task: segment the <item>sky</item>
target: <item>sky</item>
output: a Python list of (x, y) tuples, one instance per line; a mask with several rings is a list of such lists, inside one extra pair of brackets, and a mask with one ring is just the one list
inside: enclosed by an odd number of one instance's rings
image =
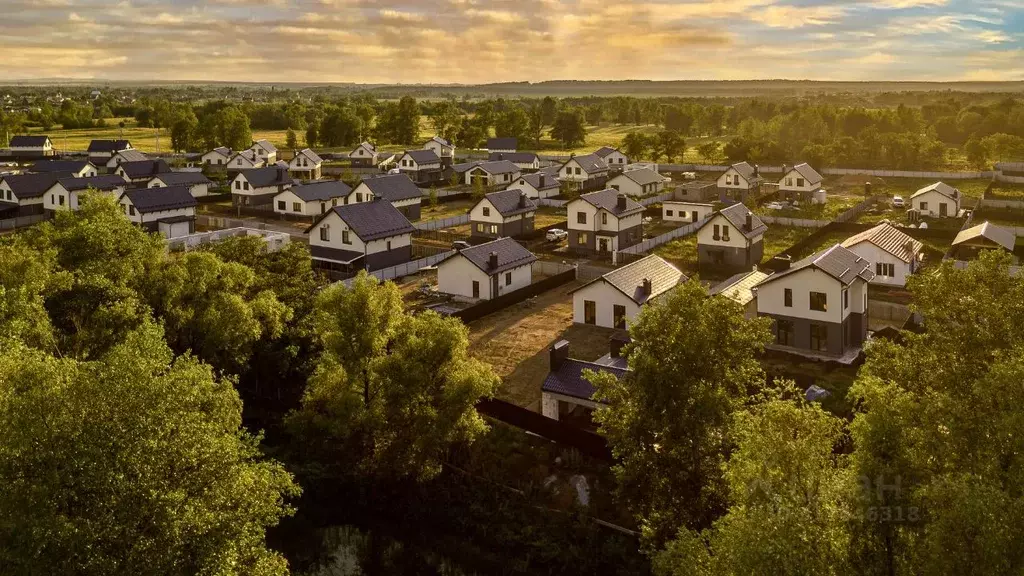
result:
[(137, 0), (0, 0), (0, 80), (51, 78), (281, 82), (424, 83), (480, 83), (555, 80), (809, 79), (814, 80), (1024, 80), (1024, 0), (711, 0), (707, 1), (521, 0)]

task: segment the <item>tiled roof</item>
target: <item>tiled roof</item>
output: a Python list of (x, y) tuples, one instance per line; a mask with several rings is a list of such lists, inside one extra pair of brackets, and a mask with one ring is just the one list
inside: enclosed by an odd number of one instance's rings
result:
[(491, 162), (501, 161), (503, 160), (515, 163), (524, 163), (522, 164), (532, 163), (539, 160), (538, 154), (531, 152), (490, 152), (488, 159)]
[(987, 221), (983, 223), (962, 231), (958, 233), (953, 242), (954, 246), (980, 237), (988, 240), (1010, 251), (1013, 251), (1016, 243), (1016, 236), (1014, 232), (1008, 229), (998, 226)]
[(305, 202), (316, 201), (324, 201), (348, 196), (353, 189), (343, 181), (331, 179), (311, 182), (295, 186), (289, 190)]
[[(746, 206), (741, 203), (737, 203), (720, 210), (716, 213), (724, 217), (733, 227), (747, 238), (753, 238), (764, 233), (767, 229), (767, 225), (761, 220), (757, 214), (751, 212)], [(701, 227), (710, 225), (714, 217), (714, 213)], [(748, 213), (751, 217), (751, 225), (749, 229), (747, 228), (746, 221)]]
[(603, 159), (595, 154), (573, 156), (569, 161), (575, 160), (585, 172), (590, 173), (603, 171), (609, 168)]
[(132, 149), (118, 151), (114, 155), (121, 159), (121, 163), (130, 162), (143, 161), (148, 160), (148, 156), (140, 151)]
[(822, 176), (807, 163), (800, 163), (791, 169), (796, 171), (809, 182), (822, 182)]
[(405, 234), (410, 234), (416, 230), (405, 216), (388, 201), (380, 200), (334, 207), (332, 211), (339, 215), (358, 237), (365, 242), (378, 239)]
[[(686, 281), (687, 277), (673, 265), (656, 255), (651, 255), (611, 271), (573, 291), (578, 291), (595, 282), (604, 281), (611, 285), (638, 304), (652, 300), (681, 283)], [(652, 283), (650, 293), (644, 293), (644, 280), (648, 280)]]
[(742, 305), (746, 305), (755, 297), (752, 288), (768, 277), (768, 274), (756, 270), (748, 272), (742, 272), (731, 277), (711, 289), (710, 295), (721, 295), (737, 302)]
[(380, 197), (390, 202), (394, 202), (424, 197), (423, 193), (412, 181), (406, 174), (388, 174), (374, 176), (364, 177), (362, 181), (367, 187), (376, 197)]
[(440, 163), (440, 159), (433, 150), (425, 149), (420, 150), (408, 150), (403, 153), (408, 156), (418, 164), (433, 164)]
[(573, 359), (564, 359), (557, 369), (549, 372), (542, 385), (542, 391), (564, 395), (586, 400), (591, 400), (595, 390), (593, 386), (583, 375), (585, 370), (591, 370), (597, 372), (609, 373), (621, 379), (629, 370), (626, 369)]
[[(527, 265), (537, 260), (536, 256), (513, 239), (507, 238), (502, 238), (461, 250), (456, 254), (461, 254), (482, 271), (490, 275), (498, 274), (517, 267)], [(497, 253), (497, 266), (492, 269), (489, 262), (491, 252)]]
[(109, 174), (90, 177), (76, 178), (63, 178), (58, 181), (68, 191), (84, 190), (91, 187), (100, 190), (112, 190), (119, 187), (123, 187), (127, 184), (122, 177), (115, 174)]
[(478, 160), (476, 161), (471, 161), (460, 163), (456, 163), (452, 165), (452, 170), (457, 173), (464, 173), (469, 170), (483, 163), (483, 161)]
[(740, 162), (731, 165), (730, 168), (734, 169), (738, 173), (747, 181), (750, 182), (760, 179), (760, 176), (755, 176), (755, 168), (747, 162)]
[(492, 175), (505, 174), (520, 172), (520, 168), (515, 165), (511, 160), (503, 160), (482, 162), (472, 168), (479, 168)]
[(133, 180), (143, 178), (155, 176), (161, 174), (170, 172), (170, 168), (164, 159), (148, 160), (132, 161), (123, 162), (118, 166), (125, 174), (129, 178)]
[(957, 200), (959, 195), (958, 190), (940, 181), (920, 189), (911, 196), (912, 199), (924, 194), (934, 191), (955, 201)]
[(286, 167), (274, 165), (261, 168), (242, 170), (241, 173), (252, 187), (261, 188), (261, 187), (278, 186), (284, 184), (292, 183), (292, 179), (289, 175)]
[(560, 185), (556, 177), (549, 174), (543, 174), (544, 178), (544, 183), (542, 187), (541, 180), (542, 173), (537, 173), (521, 175), (520, 179), (524, 181), (538, 190), (543, 190), (555, 188), (558, 188)]
[(230, 158), (233, 160), (240, 156), (240, 157), (244, 158), (253, 164), (262, 163), (263, 161), (256, 153), (253, 149), (247, 149), (238, 152)]
[(862, 242), (870, 243), (908, 264), (924, 246), (921, 242), (913, 238), (889, 223), (884, 222), (876, 226), (842, 241), (841, 245), (846, 248), (850, 248)]
[(840, 245), (836, 245), (796, 262), (788, 269), (771, 275), (758, 284), (765, 284), (807, 268), (814, 268), (818, 269), (846, 285), (853, 283), (858, 278), (871, 282), (875, 275), (871, 268), (872, 263)]
[(130, 146), (130, 142), (126, 140), (92, 140), (88, 148), (88, 153), (112, 153), (128, 149)]
[(603, 159), (606, 158), (613, 153), (618, 152), (618, 150), (610, 147), (604, 146), (595, 151), (593, 154)]
[(91, 163), (85, 160), (42, 160), (34, 163), (29, 169), (30, 172), (39, 173), (61, 172), (66, 173), (77, 173), (88, 166), (92, 166)]
[(211, 152), (216, 152), (224, 156), (230, 157), (232, 154), (232, 150), (227, 147), (222, 146), (214, 148)]
[(664, 177), (649, 168), (639, 168), (641, 169), (628, 170), (624, 172), (616, 178), (624, 177), (629, 179), (641, 186), (651, 184), (664, 182)]
[(140, 212), (144, 213), (195, 207), (198, 203), (185, 186), (170, 186), (168, 187), (135, 189), (124, 192), (122, 197), (127, 197), (134, 207)]
[(21, 135), (11, 136), (9, 143), (9, 147), (35, 147), (40, 148), (44, 147), (49, 138), (44, 135), (39, 136)]
[(315, 165), (323, 162), (322, 158), (309, 148), (305, 148), (297, 152), (296, 157), (301, 156), (305, 156), (309, 161)]
[(642, 212), (645, 208), (635, 201), (627, 197), (625, 199), (626, 206), (624, 210), (619, 211), (618, 204), (619, 192), (613, 189), (607, 189), (582, 195), (577, 199), (585, 201), (600, 209), (604, 209), (616, 216), (623, 216), (638, 212)]
[(158, 178), (167, 186), (182, 185), (209, 184), (213, 183), (201, 172), (196, 172), (191, 171), (187, 172), (167, 172), (153, 177)]
[(529, 199), (524, 192), (518, 189), (513, 189), (486, 194), (484, 198), (491, 203), (500, 214), (505, 217), (527, 212), (534, 211), (537, 209), (536, 203)]
[(276, 152), (277, 148), (271, 143), (265, 139), (261, 139), (254, 142), (253, 146), (259, 145), (264, 149), (269, 152)]
[(486, 147), (489, 150), (512, 150), (514, 151), (518, 149), (518, 143), (517, 138), (511, 137), (498, 137), (496, 138), (491, 138), (487, 140)]
[(3, 176), (0, 180), (6, 183), (18, 199), (36, 198), (41, 196), (55, 184), (60, 178), (69, 176), (69, 173), (57, 172), (47, 172), (43, 173), (12, 175)]

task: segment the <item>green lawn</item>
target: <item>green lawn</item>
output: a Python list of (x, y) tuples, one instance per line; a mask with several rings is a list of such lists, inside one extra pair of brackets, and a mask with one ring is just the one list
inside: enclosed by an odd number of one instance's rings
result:
[(773, 225), (769, 225), (767, 231), (764, 236), (764, 254), (762, 262), (767, 262), (776, 255), (786, 250), (799, 241), (813, 234), (818, 229), (800, 227)]
[(796, 210), (771, 210), (763, 206), (759, 206), (754, 209), (757, 214), (789, 218), (831, 221), (846, 211), (862, 202), (865, 198), (859, 197), (829, 195), (825, 204), (818, 204), (804, 203)]
[(682, 271), (690, 275), (695, 275), (698, 271), (697, 258), (697, 238), (695, 233), (690, 235), (664, 244), (655, 248), (653, 253), (658, 255), (674, 264)]

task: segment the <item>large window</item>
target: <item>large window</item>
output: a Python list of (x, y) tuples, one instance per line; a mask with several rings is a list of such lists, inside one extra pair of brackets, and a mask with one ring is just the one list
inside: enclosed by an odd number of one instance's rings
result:
[(482, 207), (482, 215), (485, 217), (489, 217), (490, 215), (490, 208), (488, 207)]
[(277, 204), (279, 210), (284, 211), (286, 210), (286, 202), (284, 201), (278, 201)]
[(844, 310), (848, 309), (849, 307), (849, 294), (848, 290), (844, 289), (842, 293), (843, 293), (843, 304)]
[(895, 265), (891, 263), (876, 263), (876, 274), (880, 276), (889, 277), (895, 277)]
[(827, 311), (827, 294), (819, 292), (815, 292), (811, 291), (809, 296), (810, 302), (810, 309), (816, 311), (820, 311), (824, 312)]
[(827, 326), (813, 323), (810, 326), (810, 349), (817, 351), (827, 351), (828, 347)]
[(721, 239), (720, 226), (716, 224), (716, 225), (713, 226), (713, 239), (717, 241)]
[(608, 223), (608, 214), (606, 213), (602, 213), (602, 225), (607, 225)]
[(626, 326), (626, 311), (625, 306), (621, 305), (613, 305), (613, 324), (615, 328), (624, 329)]
[(587, 243), (587, 234), (585, 233), (578, 233), (577, 236), (577, 244), (580, 245), (586, 245)]
[(293, 202), (293, 212), (297, 212), (297, 213), (302, 211), (302, 206), (300, 202)]
[(794, 341), (794, 325), (791, 320), (779, 319), (776, 322), (776, 343), (780, 345), (792, 346)]
[(505, 282), (506, 286), (507, 286), (511, 285), (512, 281), (512, 273), (510, 272), (506, 272), (505, 277)]
[(723, 224), (722, 229), (722, 240), (726, 242), (730, 241), (729, 240), (729, 226)]
[(596, 324), (596, 301), (584, 300), (584, 322), (587, 324)]

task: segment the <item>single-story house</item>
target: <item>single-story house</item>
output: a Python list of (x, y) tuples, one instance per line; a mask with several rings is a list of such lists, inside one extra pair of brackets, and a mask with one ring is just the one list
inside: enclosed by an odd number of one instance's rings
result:
[(498, 186), (507, 186), (517, 179), (521, 174), (521, 169), (515, 164), (508, 160), (480, 162), (466, 171), (465, 176), (465, 184), (475, 184), (479, 181), (482, 185), (487, 187)]
[(873, 264), (875, 274), (870, 283), (895, 286), (905, 286), (907, 277), (916, 271), (922, 254), (923, 243), (915, 239), (886, 221), (872, 228), (844, 240), (841, 245)]
[(650, 255), (632, 263), (618, 268), (572, 291), (573, 299), (574, 322), (612, 328), (626, 328), (627, 322), (633, 320), (639, 312), (642, 305), (651, 302), (686, 280), (686, 276), (674, 266), (657, 255)]
[(349, 153), (352, 167), (371, 167), (378, 165), (378, 152), (376, 148), (372, 143), (364, 141)]
[(488, 300), (528, 286), (532, 283), (532, 263), (537, 260), (536, 256), (513, 239), (505, 237), (468, 248), (460, 249), (437, 265), (438, 288), (440, 292), (473, 299)]
[(506, 189), (517, 189), (527, 193), (531, 199), (549, 198), (560, 194), (560, 184), (556, 177), (541, 172), (530, 174), (523, 174)]
[(255, 206), (269, 204), (273, 202), (274, 197), (282, 191), (293, 186), (294, 182), (288, 172), (287, 166), (282, 164), (259, 168), (240, 171), (232, 180), (231, 189), (233, 204), (237, 206)]
[(18, 159), (30, 159), (41, 158), (54, 155), (55, 153), (51, 140), (45, 135), (16, 135), (11, 137), (8, 144), (11, 157)]
[(749, 319), (757, 317), (756, 293), (752, 289), (770, 275), (753, 268), (753, 270), (739, 273), (714, 286), (710, 291), (711, 296), (719, 295), (730, 299), (738, 303), (744, 310), (745, 317)]
[(655, 195), (661, 192), (665, 183), (665, 178), (653, 170), (646, 168), (627, 170), (610, 179), (607, 183), (609, 187), (635, 197)]
[(617, 149), (605, 146), (600, 148), (593, 153), (603, 159), (610, 170), (622, 172), (629, 163), (629, 158)]
[(488, 162), (509, 161), (516, 165), (521, 171), (528, 172), (537, 171), (540, 167), (540, 158), (536, 153), (530, 152), (489, 152)]
[(712, 214), (697, 231), (698, 265), (703, 270), (735, 271), (749, 270), (760, 263), (763, 256), (763, 237), (768, 228), (757, 214), (752, 213), (743, 203), (736, 203)]
[(662, 219), (666, 221), (673, 221), (689, 223), (694, 223), (708, 217), (714, 212), (714, 208), (713, 204), (705, 203), (666, 201), (662, 203)]
[(180, 172), (169, 172), (157, 175), (150, 179), (145, 186), (150, 188), (159, 187), (183, 186), (189, 189), (190, 193), (196, 198), (209, 195), (209, 189), (213, 182), (208, 179), (202, 172), (194, 171), (182, 171)]
[(410, 261), (412, 256), (411, 237), (415, 229), (405, 216), (389, 202), (375, 198), (374, 201), (337, 206), (320, 216), (307, 231), (309, 235), (310, 251), (314, 266), (319, 268), (349, 271), (356, 269), (377, 270)]
[(627, 360), (621, 355), (622, 346), (628, 342), (628, 338), (611, 338), (610, 353), (593, 362), (569, 358), (570, 350), (569, 342), (565, 340), (557, 341), (549, 350), (549, 372), (542, 384), (542, 414), (547, 417), (556, 420), (578, 423), (584, 428), (592, 428), (591, 413), (598, 408), (598, 404), (592, 399), (596, 389), (584, 375), (586, 371), (611, 374), (620, 379), (629, 372)]
[(70, 174), (58, 172), (47, 172), (43, 173), (17, 174), (0, 176), (0, 206), (11, 208), (17, 207), (16, 216), (24, 216), (35, 215), (44, 213), (44, 195), (49, 190), (62, 178), (74, 177)]
[(489, 138), (486, 143), (486, 149), (490, 152), (505, 152), (510, 153), (518, 151), (518, 143), (517, 138), (511, 137), (497, 137), (495, 138)]
[(107, 194), (116, 200), (125, 190), (127, 183), (122, 177), (114, 174), (82, 178), (61, 178), (45, 192), (43, 200), (44, 209), (51, 211), (66, 209), (75, 210), (79, 208), (81, 194), (87, 191), (92, 190)]
[(172, 171), (164, 159), (148, 159), (147, 160), (124, 162), (117, 166), (113, 173), (118, 175), (130, 183), (139, 184), (144, 184), (159, 174), (169, 173)]
[(197, 201), (185, 186), (171, 186), (173, 187), (141, 188), (127, 191), (121, 194), (119, 201), (124, 214), (129, 220), (150, 232), (160, 232), (167, 238), (174, 238), (194, 233)]
[(471, 236), (485, 238), (516, 237), (531, 233), (534, 229), (534, 222), (537, 206), (528, 196), (525, 192), (517, 189), (512, 189), (487, 194), (470, 209)]
[(40, 160), (31, 165), (31, 167), (27, 170), (31, 173), (60, 173), (70, 175), (74, 177), (86, 177), (98, 175), (98, 169), (88, 161), (84, 160)]
[(305, 148), (296, 152), (293, 157), (289, 162), (289, 170), (293, 178), (305, 180), (317, 180), (321, 178), (323, 159), (309, 148)]
[(421, 213), (421, 205), (423, 197), (423, 191), (415, 185), (406, 174), (385, 174), (365, 177), (353, 190), (346, 203), (369, 201), (375, 198), (380, 198), (389, 202), (411, 221), (420, 219)]
[(951, 257), (956, 260), (967, 261), (976, 259), (982, 250), (1004, 250), (1013, 254), (1016, 243), (1016, 235), (1012, 230), (998, 226), (987, 221), (980, 224), (959, 232), (952, 243)]
[(940, 181), (920, 189), (910, 197), (910, 207), (919, 211), (922, 216), (935, 217), (958, 217), (961, 203), (962, 195), (959, 190)]
[(694, 181), (688, 181), (676, 186), (674, 193), (674, 198), (679, 201), (703, 203), (709, 203), (718, 200), (718, 188), (716, 182)]
[(348, 195), (352, 192), (352, 188), (341, 180), (323, 180), (300, 184), (279, 192), (274, 198), (274, 212), (279, 214), (297, 216), (314, 217), (322, 215), (335, 206), (344, 205)]

